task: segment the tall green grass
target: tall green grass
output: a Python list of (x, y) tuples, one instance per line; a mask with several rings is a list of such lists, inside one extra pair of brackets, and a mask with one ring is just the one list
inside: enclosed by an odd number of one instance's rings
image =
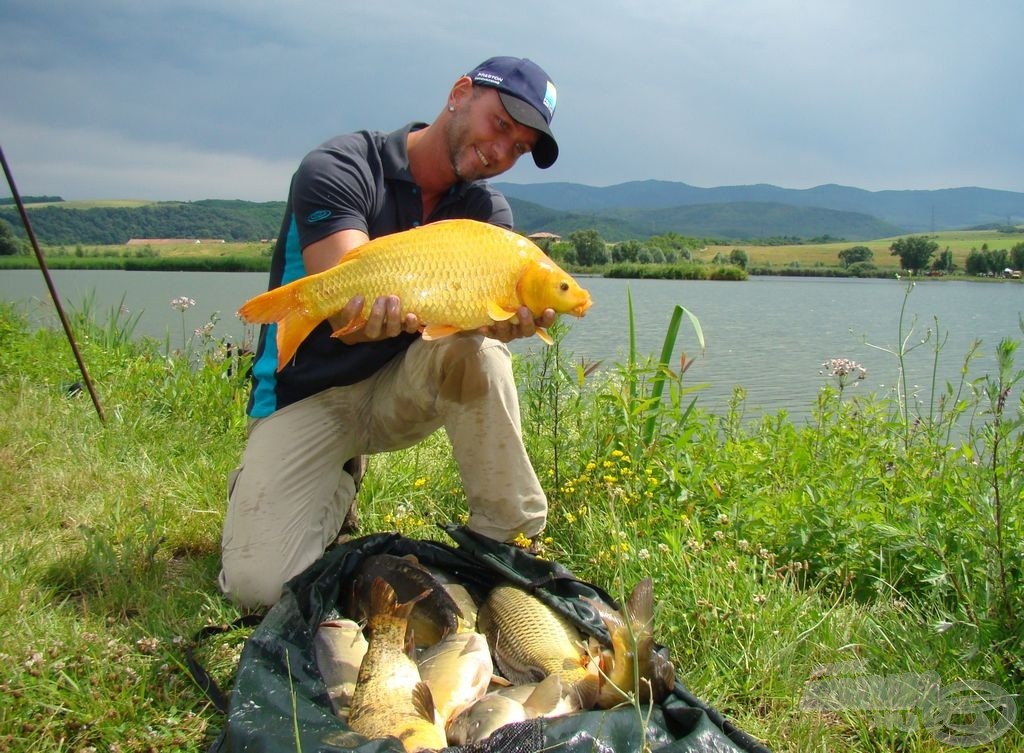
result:
[[(1024, 600), (1020, 369), (1014, 343), (998, 344), (998, 371), (974, 382), (935, 386), (930, 404), (920, 409), (900, 395), (861, 395), (838, 380), (806, 398), (814, 407), (813, 419), (798, 426), (781, 413), (755, 422), (744, 419), (741, 391), (721, 416), (701, 411), (699, 385), (687, 382), (687, 355), (703, 346), (698, 319), (680, 307), (657, 358), (631, 350), (625, 365), (579, 363), (561, 344), (515, 363), (522, 391), (524, 437), (551, 501), (545, 554), (622, 597), (644, 576), (656, 583), (656, 638), (667, 646), (684, 685), (777, 751), (940, 751), (950, 749), (950, 730), (990, 731), (989, 751), (1021, 750), (1020, 724), (989, 710), (989, 724), (971, 726), (949, 690), (986, 701), (978, 689), (992, 686), (1012, 695), (1024, 687), (1019, 606)], [(245, 365), (211, 338), (187, 339), (189, 310), (183, 311), (183, 346), (137, 339), (116, 312), (79, 312), (71, 318), (108, 420), (100, 423), (89, 401), (68, 387), (80, 378), (62, 331), (32, 331), (10, 306), (0, 306), (0, 574), (0, 694), (0, 750), (195, 751), (206, 748), (222, 723), (182, 667), (182, 644), (197, 628), (239, 615), (215, 589), (226, 475), (238, 460), (244, 439)], [(388, 529), (419, 537), (443, 537), (436, 524), (466, 518), (466, 504), (443, 432), (408, 450), (372, 460), (359, 500), (365, 531)], [(809, 691), (825, 678), (851, 676), (937, 678), (946, 694), (900, 712), (839, 705), (824, 711), (807, 702)], [(222, 685), (229, 686), (245, 632), (205, 642), (200, 655)], [(894, 373), (899, 367), (900, 343), (882, 344)]]

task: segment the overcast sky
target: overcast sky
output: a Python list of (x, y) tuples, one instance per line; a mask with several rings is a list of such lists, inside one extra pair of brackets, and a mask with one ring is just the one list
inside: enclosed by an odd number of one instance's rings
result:
[(306, 151), (334, 134), (365, 128), (392, 130), (412, 120), (431, 120), (440, 112), (453, 81), (490, 55), (529, 56), (547, 70), (558, 88), (557, 110), (552, 126), (562, 152), (557, 164), (542, 172), (528, 158), (500, 179), (515, 182), (567, 181), (602, 186), (633, 180), (662, 179), (704, 186), (767, 183), (794, 189), (834, 183), (874, 190), (976, 186), (1024, 192), (1024, 2), (1017, 0), (527, 0), (505, 3), (405, 0), (130, 0), (0, 0), (0, 140), (21, 194), (57, 194), (69, 199), (99, 198), (284, 200), (291, 172)]

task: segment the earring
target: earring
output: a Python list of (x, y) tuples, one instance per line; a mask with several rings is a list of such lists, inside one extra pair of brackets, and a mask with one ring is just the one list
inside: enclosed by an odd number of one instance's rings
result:
[(453, 105), (449, 105), (448, 110), (449, 112), (453, 112), (455, 111), (455, 107)]

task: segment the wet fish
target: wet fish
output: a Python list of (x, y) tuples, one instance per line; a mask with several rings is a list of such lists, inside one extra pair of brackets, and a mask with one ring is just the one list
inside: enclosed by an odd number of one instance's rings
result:
[(454, 576), (442, 569), (425, 566), (428, 571), (442, 586), (458, 607), (462, 614), (459, 624), (458, 631), (475, 631), (478, 607), (475, 599), (467, 587), (456, 580)]
[[(403, 316), (414, 312), (424, 324), (423, 338), (433, 339), (511, 319), (522, 305), (538, 316), (547, 308), (581, 317), (591, 305), (590, 295), (535, 244), (512, 231), (474, 220), (458, 219), (434, 222), (408, 231), (378, 237), (347, 253), (339, 264), (325, 271), (301, 278), (247, 300), (238, 313), (247, 323), (277, 323), (278, 370), (290, 361), (301, 343), (320, 322), (340, 312), (352, 297), (363, 294), (366, 302), (362, 312), (334, 335), (338, 337), (360, 330), (367, 321), (371, 305), (378, 296), (395, 295), (401, 299)], [(541, 329), (537, 334), (550, 344), (551, 338)]]
[(464, 632), (449, 635), (438, 643), (426, 649), (417, 660), (421, 678), (430, 688), (438, 720), (442, 724), (446, 723), (455, 710), (479, 699), (486, 691), (493, 673), (493, 665), (488, 644), (484, 636), (476, 632)]
[(377, 577), (372, 586), (367, 626), (369, 635), (367, 652), (361, 663), (347, 723), (355, 731), (369, 738), (396, 736), (408, 752), (439, 749), (447, 745), (443, 727), (436, 723), (433, 700), (429, 687), (421, 680), (417, 665), (407, 652), (406, 632), (408, 618), (416, 602), (426, 595), (421, 594), (401, 603), (397, 601), (394, 590), (385, 580)]
[(380, 577), (391, 585), (399, 601), (406, 601), (420, 594), (427, 594), (415, 603), (408, 623), (416, 646), (423, 647), (433, 645), (447, 635), (457, 632), (463, 612), (439, 581), (412, 556), (401, 557), (389, 554), (380, 554), (367, 557), (354, 577), (351, 601), (345, 612), (359, 621), (366, 618), (373, 582)]
[(540, 681), (551, 675), (558, 676), (567, 689), (576, 694), (580, 708), (591, 708), (596, 700), (600, 680), (597, 662), (589, 653), (580, 633), (570, 622), (525, 590), (511, 585), (499, 585), (492, 590), (480, 608), (478, 615), (478, 628), (489, 640), (496, 663), (504, 676), (514, 684)]
[(641, 703), (660, 702), (674, 685), (674, 668), (668, 660), (655, 651), (653, 636), (653, 584), (649, 577), (636, 584), (621, 613), (601, 601), (586, 599), (595, 609), (607, 628), (611, 639), (611, 650), (602, 652), (602, 669), (600, 690), (597, 697), (597, 707), (609, 708), (630, 700), (633, 692)]
[(315, 660), (326, 685), (333, 709), (340, 716), (347, 716), (348, 710), (355, 687), (361, 662), (367, 650), (367, 642), (359, 625), (354, 621), (347, 619), (325, 621), (320, 624), (313, 638)]
[(542, 682), (513, 686), (489, 693), (477, 701), (459, 710), (446, 726), (449, 744), (462, 745), (476, 743), (486, 738), (505, 725), (539, 716), (551, 716), (576, 710), (563, 702), (561, 681), (557, 675), (551, 675)]

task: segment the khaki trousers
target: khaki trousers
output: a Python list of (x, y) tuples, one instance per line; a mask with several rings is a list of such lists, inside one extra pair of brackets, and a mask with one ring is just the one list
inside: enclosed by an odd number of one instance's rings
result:
[(434, 341), (418, 340), (374, 375), (354, 385), (329, 389), (251, 422), (241, 464), (229, 478), (229, 498), (222, 539), (221, 590), (242, 606), (273, 605), (280, 597), (282, 585), (317, 560), (336, 537), (355, 496), (355, 484), (342, 465), (352, 457), (407, 448), (443, 426), (448, 434), (470, 509), (469, 529), (504, 542), (521, 533), (532, 538), (544, 528), (548, 503), (522, 442), (518, 398), (508, 349), (499, 341), (474, 334), (461, 334)]

